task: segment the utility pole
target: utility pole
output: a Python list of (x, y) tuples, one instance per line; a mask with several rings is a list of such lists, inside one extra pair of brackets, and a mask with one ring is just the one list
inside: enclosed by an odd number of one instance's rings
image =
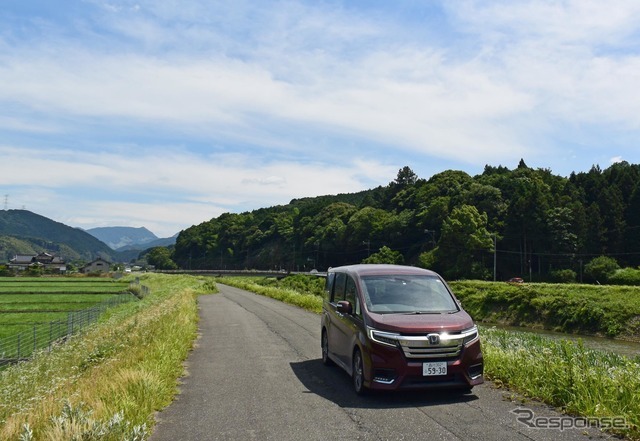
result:
[(495, 282), (497, 279), (497, 235), (498, 234), (494, 233), (493, 234), (489, 233), (489, 235), (493, 240), (493, 281)]
[(9, 195), (7, 194), (5, 194), (4, 199), (4, 210), (7, 211), (8, 209), (8, 203)]
[(371, 244), (370, 240), (365, 241), (361, 242), (366, 245), (367, 245), (367, 257), (371, 256), (370, 255), (370, 244)]
[(583, 283), (583, 259), (579, 259), (580, 269), (580, 283)]
[(494, 256), (493, 271), (494, 275), (493, 277), (493, 281), (496, 282), (497, 274), (497, 235), (493, 233), (494, 251)]

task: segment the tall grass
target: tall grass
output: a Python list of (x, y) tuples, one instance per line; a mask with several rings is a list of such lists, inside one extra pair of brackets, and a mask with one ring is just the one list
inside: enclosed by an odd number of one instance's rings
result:
[(141, 277), (141, 282), (150, 288), (152, 293), (139, 302), (127, 304), (110, 311), (100, 323), (91, 327), (82, 335), (71, 339), (53, 352), (40, 354), (31, 361), (15, 365), (0, 373), (0, 440), (30, 439), (60, 440), (64, 439), (105, 440), (144, 439), (153, 423), (153, 413), (170, 403), (176, 391), (177, 379), (183, 371), (182, 362), (186, 357), (196, 335), (197, 323), (196, 294), (213, 291), (216, 287), (210, 280), (186, 276), (149, 275)]
[(264, 278), (238, 277), (224, 277), (217, 280), (221, 283), (243, 289), (268, 297), (303, 308), (313, 312), (320, 313), (322, 310), (322, 297), (306, 292), (302, 292), (289, 288), (281, 288), (277, 286), (268, 286), (272, 284), (268, 282), (266, 287), (263, 283)]
[(624, 417), (629, 428), (621, 434), (634, 439), (640, 439), (640, 401), (637, 394), (640, 389), (640, 356), (633, 359), (609, 352), (590, 350), (584, 347), (582, 343), (566, 340), (554, 340), (533, 334), (515, 333), (503, 330), (481, 328), (486, 375), (500, 385), (505, 385), (533, 398), (563, 409), (566, 413), (587, 417)]

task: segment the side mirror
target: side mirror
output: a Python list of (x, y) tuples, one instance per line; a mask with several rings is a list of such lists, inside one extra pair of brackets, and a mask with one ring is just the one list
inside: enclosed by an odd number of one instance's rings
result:
[(352, 304), (348, 301), (339, 301), (337, 304), (337, 310), (339, 313), (351, 315), (353, 311)]

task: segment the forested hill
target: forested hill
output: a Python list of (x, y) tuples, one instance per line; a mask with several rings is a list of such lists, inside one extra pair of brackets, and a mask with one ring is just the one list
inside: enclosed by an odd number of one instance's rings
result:
[(0, 210), (0, 237), (1, 241), (0, 254), (0, 259), (7, 259), (18, 253), (28, 253), (46, 251), (53, 252), (68, 260), (82, 260), (89, 261), (97, 257), (102, 257), (110, 260), (114, 257), (112, 250), (105, 244), (88, 233), (77, 228), (73, 228), (27, 210)]
[(408, 166), (401, 169), (396, 179), (385, 186), (358, 193), (292, 200), (288, 205), (269, 207), (239, 214), (227, 213), (184, 231), (179, 235), (172, 258), (183, 268), (325, 269), (330, 266), (380, 260), (430, 267), (451, 278), (492, 278), (495, 258), (498, 280), (521, 275), (546, 281), (558, 274), (581, 274), (583, 265), (597, 256), (611, 256), (622, 265), (636, 267), (640, 264), (640, 166), (620, 161), (603, 170), (595, 166), (587, 172), (572, 173), (569, 177), (556, 176), (548, 169), (531, 169), (522, 160), (516, 169), (486, 165), (482, 174), (473, 177), (462, 171), (449, 170), (421, 180)]

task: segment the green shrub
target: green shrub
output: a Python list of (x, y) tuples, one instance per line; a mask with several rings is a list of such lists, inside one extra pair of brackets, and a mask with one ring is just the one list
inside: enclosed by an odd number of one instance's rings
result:
[(404, 263), (404, 258), (400, 252), (391, 250), (388, 246), (382, 246), (378, 252), (371, 255), (367, 258), (362, 261), (362, 263), (375, 264), (400, 264)]
[(298, 292), (311, 294), (322, 297), (324, 293), (325, 278), (314, 275), (295, 274), (280, 278), (270, 277), (238, 278), (246, 281), (250, 281), (256, 285), (293, 290)]
[(576, 282), (577, 276), (576, 272), (570, 269), (565, 269), (561, 270), (551, 271), (551, 277), (554, 282), (561, 283), (572, 283)]
[(617, 269), (610, 277), (609, 275), (608, 283), (616, 285), (629, 285), (640, 286), (640, 269), (628, 268)]
[(0, 277), (8, 277), (13, 276), (15, 275), (13, 271), (9, 269), (6, 265), (0, 265)]
[(435, 250), (431, 250), (426, 252), (421, 253), (418, 259), (418, 266), (422, 268), (431, 269), (436, 269), (435, 265), (436, 261)]
[(615, 273), (620, 268), (616, 260), (613, 258), (605, 256), (601, 256), (595, 258), (585, 265), (584, 272), (587, 277), (598, 283), (606, 283), (609, 277)]
[(38, 277), (42, 275), (43, 273), (43, 269), (39, 267), (32, 266), (25, 270), (25, 275), (31, 277)]

